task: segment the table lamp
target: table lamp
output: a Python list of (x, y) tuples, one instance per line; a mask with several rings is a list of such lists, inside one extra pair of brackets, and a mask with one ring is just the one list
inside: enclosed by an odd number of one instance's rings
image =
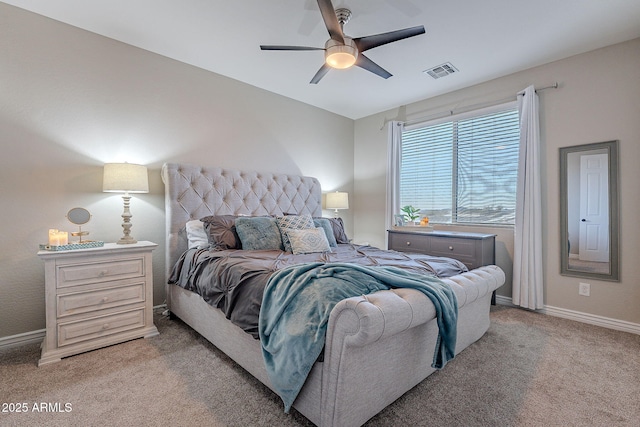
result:
[(348, 192), (343, 192), (335, 191), (337, 192), (326, 193), (325, 208), (328, 209), (334, 209), (335, 211), (334, 215), (337, 219), (338, 215), (338, 210), (345, 209), (349, 208), (348, 196)]
[(121, 192), (125, 194), (122, 196), (124, 203), (124, 211), (122, 215), (123, 221), (122, 225), (124, 234), (117, 243), (120, 244), (132, 244), (137, 242), (134, 238), (130, 236), (131, 223), (130, 202), (131, 197), (129, 193), (149, 193), (148, 179), (148, 175), (146, 166), (127, 163), (108, 163), (104, 165), (103, 186), (103, 192)]

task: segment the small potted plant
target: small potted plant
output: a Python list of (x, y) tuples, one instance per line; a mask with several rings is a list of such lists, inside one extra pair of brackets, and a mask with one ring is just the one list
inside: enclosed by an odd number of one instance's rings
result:
[(404, 215), (406, 219), (409, 224), (415, 224), (416, 220), (420, 217), (420, 209), (414, 207), (410, 205), (409, 205), (402, 207), (401, 211)]

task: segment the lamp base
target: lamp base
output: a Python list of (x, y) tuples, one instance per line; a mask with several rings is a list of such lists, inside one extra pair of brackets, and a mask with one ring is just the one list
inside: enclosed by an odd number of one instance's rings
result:
[(115, 243), (120, 244), (133, 244), (138, 242), (134, 238), (130, 236), (130, 230), (132, 225), (130, 221), (132, 216), (129, 209), (131, 196), (127, 193), (122, 196), (124, 203), (124, 211), (122, 215), (123, 221), (122, 226), (124, 235)]
[(133, 244), (137, 243), (137, 240), (136, 240), (130, 236), (123, 236), (123, 237), (119, 239), (116, 243), (119, 244)]

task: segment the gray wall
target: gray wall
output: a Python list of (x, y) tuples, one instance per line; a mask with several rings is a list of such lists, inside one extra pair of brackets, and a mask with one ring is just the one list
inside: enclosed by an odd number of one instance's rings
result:
[[(638, 185), (640, 181), (640, 73), (640, 38), (631, 41), (590, 52), (507, 76), (485, 83), (357, 120), (355, 130), (355, 146), (354, 189), (357, 197), (353, 203), (355, 219), (355, 238), (384, 246), (385, 238), (384, 227), (387, 130), (381, 128), (387, 119), (413, 119), (468, 106), (505, 100), (531, 84), (540, 87), (559, 82), (561, 88), (540, 92), (540, 105), (542, 145), (544, 270), (545, 303), (548, 307), (640, 324), (640, 264), (637, 259), (640, 252), (640, 229), (634, 222), (640, 209)], [(560, 275), (559, 208), (559, 147), (614, 140), (620, 140), (620, 228), (621, 281), (613, 282), (572, 278)], [(471, 228), (470, 231), (492, 231), (498, 234), (498, 263), (510, 273), (513, 256), (513, 233), (511, 229)], [(578, 282), (591, 283), (591, 297), (578, 296)], [(509, 279), (508, 284), (498, 291), (501, 296), (512, 296)]]
[[(391, 111), (353, 121), (272, 93), (0, 3), (0, 195), (2, 202), (0, 225), (3, 244), (0, 250), (0, 338), (44, 328), (44, 275), (42, 263), (35, 254), (39, 243), (46, 242), (48, 228), (74, 229), (65, 219), (66, 212), (77, 205), (87, 208), (94, 214), (87, 228), (93, 240), (116, 241), (121, 235), (122, 199), (117, 195), (101, 192), (103, 163), (126, 161), (147, 164), (150, 170), (150, 194), (135, 195), (132, 201), (132, 236), (160, 244), (154, 255), (154, 304), (164, 302), (164, 206), (160, 167), (167, 160), (317, 176), (326, 190), (349, 190), (351, 210), (341, 212), (349, 233), (356, 241), (385, 246), (384, 218), (386, 163), (386, 129), (381, 130), (385, 119), (418, 117), (459, 107), (506, 99), (530, 84), (541, 86), (559, 81), (562, 88), (541, 93), (541, 120), (543, 141), (545, 277), (546, 305), (640, 324), (640, 265), (635, 258), (640, 251), (640, 230), (632, 222), (640, 208), (637, 185), (640, 180), (640, 112), (638, 74), (640, 67), (640, 39), (563, 60)], [(578, 279), (559, 276), (559, 232), (558, 147), (620, 139), (621, 165), (621, 248), (622, 280), (618, 283), (591, 281), (591, 297), (578, 297)], [(510, 278), (513, 249), (512, 229), (482, 229), (498, 233), (498, 261)], [(500, 289), (500, 295), (512, 295), (509, 285)]]
[[(94, 240), (116, 241), (122, 234), (121, 217), (123, 207), (121, 195), (102, 192), (102, 167), (104, 163), (126, 161), (149, 166), (150, 193), (132, 197), (132, 235), (139, 240), (152, 240), (160, 245), (154, 253), (154, 304), (164, 302), (164, 188), (160, 176), (161, 165), (168, 160), (227, 167), (310, 175), (318, 178), (326, 191), (340, 189), (352, 193), (354, 121), (209, 72), (0, 3), (0, 195), (2, 202), (0, 213), (0, 338), (44, 328), (44, 265), (36, 255), (39, 243), (46, 243), (48, 228), (74, 231), (64, 216), (71, 207), (83, 206), (94, 214), (86, 229)], [(351, 211), (343, 211), (348, 233), (352, 230)]]

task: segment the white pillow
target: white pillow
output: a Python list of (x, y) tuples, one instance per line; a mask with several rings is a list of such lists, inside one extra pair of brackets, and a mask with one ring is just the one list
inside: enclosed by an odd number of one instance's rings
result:
[(188, 241), (188, 248), (191, 249), (193, 248), (202, 249), (209, 247), (209, 243), (207, 234), (204, 229), (204, 225), (202, 221), (198, 220), (194, 220), (186, 222), (186, 229)]

